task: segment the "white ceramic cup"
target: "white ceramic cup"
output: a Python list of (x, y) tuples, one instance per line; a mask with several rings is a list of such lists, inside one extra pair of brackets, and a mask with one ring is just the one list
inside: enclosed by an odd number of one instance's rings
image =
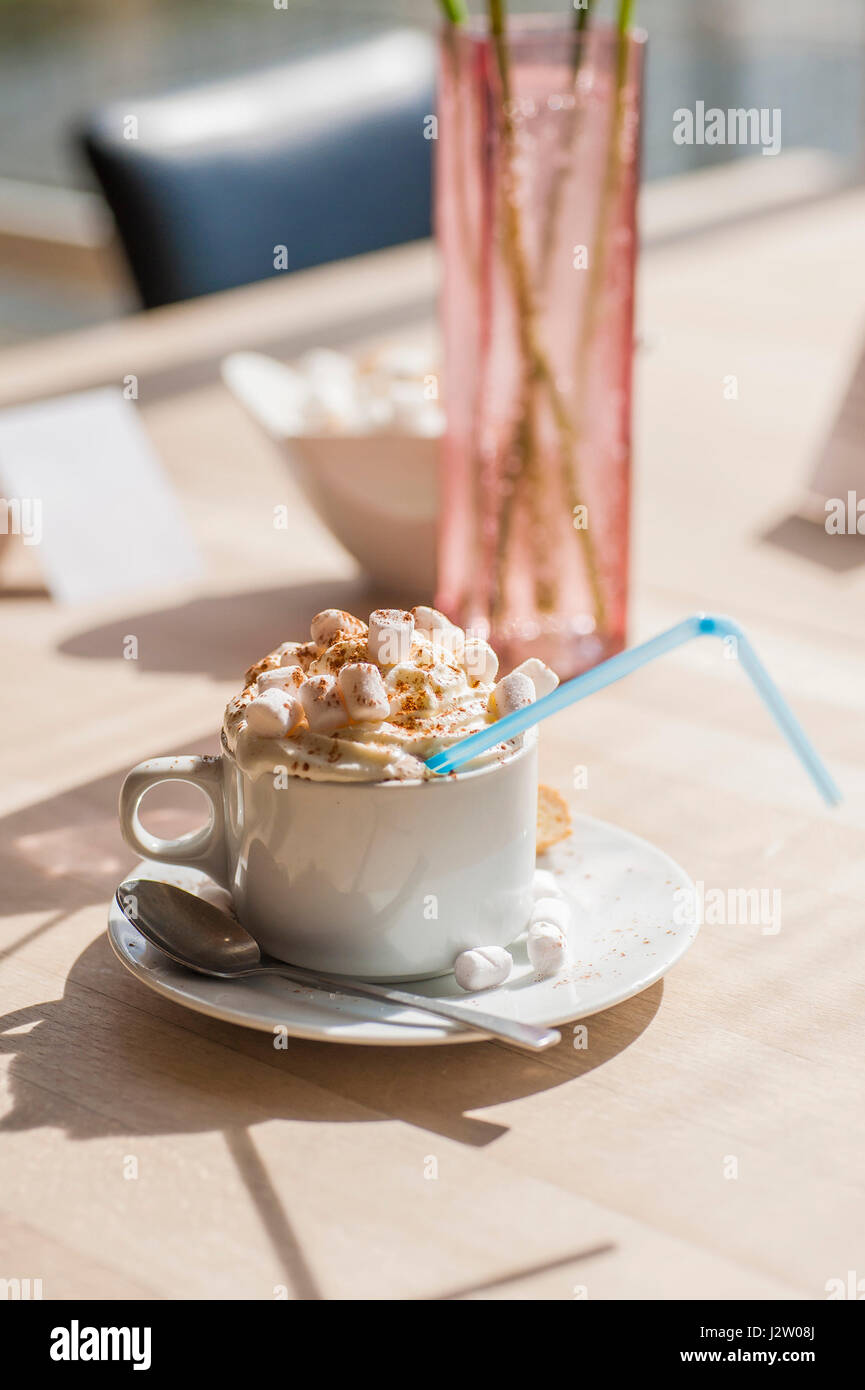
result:
[[(120, 824), (126, 842), (145, 858), (202, 869), (232, 893), (238, 918), (266, 952), (289, 963), (358, 978), (381, 980), (415, 979), (448, 973), (458, 953), (471, 947), (510, 944), (525, 927), (530, 916), (535, 858), (537, 795), (537, 738), (532, 733), (511, 757), (477, 770), (426, 781), (364, 783), (308, 781), (297, 777), (247, 776), (231, 756), (155, 758), (138, 765), (126, 777), (120, 796)], [(208, 825), (177, 839), (160, 839), (143, 828), (138, 814), (141, 802), (149, 788), (173, 779), (191, 783), (203, 790), (211, 806)]]

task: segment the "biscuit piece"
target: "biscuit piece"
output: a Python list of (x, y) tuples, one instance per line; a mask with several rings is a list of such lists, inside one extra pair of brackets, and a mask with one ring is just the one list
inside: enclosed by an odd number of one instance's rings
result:
[(566, 801), (558, 791), (541, 783), (539, 787), (537, 821), (537, 853), (541, 854), (570, 835), (572, 828), (571, 815)]

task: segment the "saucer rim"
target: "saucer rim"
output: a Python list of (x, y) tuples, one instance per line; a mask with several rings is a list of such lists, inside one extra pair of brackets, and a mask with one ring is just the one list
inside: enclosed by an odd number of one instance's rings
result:
[[(309, 1025), (289, 1017), (284, 1024), (288, 1036), (355, 1046), (432, 1046), (490, 1041), (492, 1035), (442, 1020), (428, 1025), (346, 1015), (356, 1028), (334, 1033), (319, 1024)], [(131, 932), (141, 941), (145, 941), (123, 915), (112, 895), (107, 933), (114, 955), (131, 974), (158, 995), (202, 1015), (272, 1035), (277, 1024), (245, 1007), (237, 1008), (182, 993), (178, 988), (165, 982), (153, 969), (136, 960), (125, 948), (121, 933), (128, 938)], [(669, 952), (645, 974), (614, 991), (602, 1003), (574, 1012), (573, 1005), (560, 1014), (543, 1015), (542, 1026), (557, 1027), (585, 1019), (625, 1003), (664, 978), (689, 950), (699, 933), (699, 924), (692, 924), (671, 942)], [(586, 824), (637, 845), (666, 862), (683, 888), (695, 889), (691, 877), (669, 854), (645, 838), (601, 818), (575, 813), (571, 834), (565, 844)], [(178, 865), (162, 865), (156, 860), (140, 860), (123, 879), (163, 866), (176, 875)], [(320, 1005), (338, 1018), (340, 1010), (336, 1004)], [(538, 868), (546, 867), (547, 855), (538, 856)], [(466, 1000), (483, 1000), (484, 994), (466, 995)], [(231, 982), (213, 980), (212, 984), (230, 988)], [(511, 946), (525, 939), (523, 932)], [(322, 1001), (328, 998), (321, 990)]]

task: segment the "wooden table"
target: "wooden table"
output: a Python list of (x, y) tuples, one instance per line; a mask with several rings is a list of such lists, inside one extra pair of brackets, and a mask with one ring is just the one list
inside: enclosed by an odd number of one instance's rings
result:
[[(114, 803), (124, 770), (149, 754), (211, 749), (223, 704), (249, 660), (303, 628), (311, 612), (332, 603), (362, 611), (369, 598), (349, 559), (300, 504), (279, 458), (216, 381), (213, 364), (226, 348), (264, 346), (286, 354), (314, 341), (348, 344), (428, 331), (435, 268), (429, 247), (414, 246), (0, 354), (3, 399), (13, 402), (139, 374), (141, 413), (187, 510), (210, 569), (204, 586), (67, 611), (53, 605), (26, 576), (0, 603), (5, 669), (2, 716), (2, 1144), (0, 1277), (42, 1278), (45, 1297), (184, 1298), (824, 1298), (826, 1281), (862, 1267), (865, 828), (865, 572), (862, 549), (789, 518), (833, 418), (865, 326), (864, 193), (857, 192), (656, 245), (642, 263), (632, 637), (638, 640), (697, 607), (729, 610), (744, 622), (844, 788), (846, 804), (827, 814), (736, 667), (711, 643), (684, 651), (546, 726), (542, 771), (576, 806), (653, 839), (709, 887), (781, 890), (782, 931), (710, 925), (665, 983), (589, 1022), (588, 1050), (563, 1044), (538, 1059), (494, 1043), (403, 1052), (294, 1042), (277, 1052), (268, 1037), (188, 1013), (141, 988), (114, 960), (104, 935), (109, 896), (133, 860), (117, 834)], [(292, 530), (273, 530), (272, 507), (294, 504)], [(122, 638), (139, 636), (139, 661), (122, 660)], [(574, 766), (588, 766), (588, 789), (573, 790)], [(738, 400), (724, 398), (727, 375), (738, 377)]]

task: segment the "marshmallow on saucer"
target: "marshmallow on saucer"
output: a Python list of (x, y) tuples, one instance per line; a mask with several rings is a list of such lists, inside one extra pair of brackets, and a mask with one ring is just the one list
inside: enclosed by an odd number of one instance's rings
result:
[[(567, 932), (571, 922), (571, 911), (569, 905), (562, 895), (557, 885), (553, 882), (554, 893), (545, 893), (537, 897), (532, 909), (527, 936), (527, 950), (529, 959), (537, 974), (542, 978), (556, 973), (565, 964), (567, 947)], [(543, 880), (553, 878), (547, 871), (535, 871), (535, 889), (547, 887)]]
[(567, 944), (565, 933), (560, 926), (548, 921), (537, 921), (530, 925), (527, 937), (527, 951), (529, 960), (538, 976), (544, 978), (554, 974), (561, 969), (566, 960)]
[(381, 665), (390, 666), (409, 660), (415, 623), (414, 617), (410, 612), (394, 609), (380, 609), (374, 611), (369, 617), (368, 648), (371, 660)]
[(294, 691), (274, 687), (257, 694), (248, 704), (245, 711), (247, 726), (251, 733), (264, 738), (279, 738), (286, 737), (297, 727), (303, 716), (303, 709)]
[(378, 667), (369, 663), (348, 663), (341, 668), (337, 677), (338, 686), (350, 718), (355, 721), (380, 721), (388, 718), (390, 711), (389, 698)]
[(454, 965), (454, 973), (458, 986), (467, 991), (475, 991), (493, 988), (504, 982), (510, 973), (513, 962), (511, 955), (504, 947), (479, 947), (464, 951), (457, 956)]
[(563, 894), (554, 873), (548, 870), (536, 869), (533, 877), (532, 892), (534, 900), (547, 897), (562, 898)]
[(298, 663), (293, 665), (285, 665), (262, 672), (258, 677), (256, 683), (256, 694), (260, 695), (270, 689), (289, 690), (296, 691), (305, 679), (304, 671)]
[(568, 902), (562, 897), (547, 896), (538, 898), (535, 902), (532, 909), (530, 919), (531, 924), (542, 922), (555, 925), (566, 933), (571, 923), (571, 912)]
[(536, 699), (535, 687), (529, 676), (522, 672), (516, 671), (506, 676), (495, 686), (490, 698), (490, 707), (495, 717), (500, 718), (532, 703)]
[(335, 678), (329, 675), (317, 675), (306, 680), (299, 690), (299, 699), (308, 722), (310, 730), (315, 733), (328, 734), (346, 725), (349, 721), (348, 714)]
[(475, 637), (466, 637), (463, 647), (461, 661), (466, 672), (474, 684), (483, 683), (488, 684), (495, 680), (498, 669), (498, 657), (492, 648), (484, 639)]
[(334, 642), (338, 636), (353, 637), (362, 637), (366, 630), (364, 624), (356, 617), (342, 610), (326, 609), (315, 615), (311, 621), (310, 633), (313, 643), (322, 651)]
[(559, 685), (559, 679), (555, 672), (543, 662), (537, 658), (529, 658), (516, 667), (511, 674), (521, 673), (525, 675), (532, 681), (535, 691), (535, 697), (539, 699), (543, 696), (552, 692)]

